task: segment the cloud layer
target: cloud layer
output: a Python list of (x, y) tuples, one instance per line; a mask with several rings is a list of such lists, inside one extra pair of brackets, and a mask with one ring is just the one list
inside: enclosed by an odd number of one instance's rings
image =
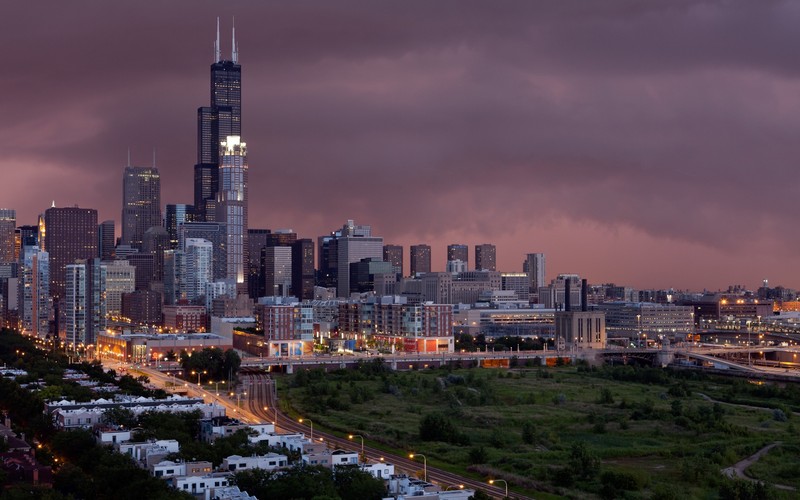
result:
[(2, 104), (0, 205), (17, 209), (19, 224), (29, 223), (54, 200), (60, 206), (78, 205), (97, 208), (102, 219), (119, 219), (122, 170), (130, 146), (135, 164), (150, 164), (154, 147), (163, 182), (162, 203), (191, 203), (196, 134), (195, 109), (209, 102), (208, 77), (216, 15), (223, 17), (223, 53), (230, 53), (230, 18), (235, 15), (243, 74), (243, 139), (248, 143), (251, 174), (251, 227), (293, 228), (306, 238), (325, 234), (353, 217), (393, 244), (431, 243), (435, 267), (443, 268), (447, 243), (497, 243), (501, 269), (519, 271), (525, 252), (544, 251), (548, 256), (548, 275), (576, 271), (594, 282), (613, 281), (639, 287), (716, 288), (738, 282), (754, 288), (766, 277), (774, 284), (800, 287), (800, 271), (792, 263), (800, 237), (793, 227), (800, 152), (800, 92), (798, 59), (800, 7), (796, 2), (619, 1), (615, 2), (366, 2), (362, 1), (110, 2), (95, 0), (67, 5), (56, 1), (11, 5), (1, 34), (7, 65), (0, 77)]

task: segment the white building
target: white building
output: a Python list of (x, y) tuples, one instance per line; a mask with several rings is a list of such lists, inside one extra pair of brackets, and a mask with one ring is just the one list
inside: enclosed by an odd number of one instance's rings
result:
[(186, 268), (185, 279), (185, 298), (192, 301), (206, 294), (206, 285), (212, 280), (213, 264), (213, 247), (211, 242), (207, 240), (199, 238), (187, 238), (185, 241), (185, 264)]
[(277, 453), (269, 453), (265, 455), (245, 457), (237, 455), (234, 455), (224, 458), (220, 469), (234, 472), (253, 469), (273, 470), (288, 466), (288, 457)]
[(247, 264), (247, 248), (248, 212), (247, 208), (248, 192), (248, 168), (246, 143), (241, 142), (241, 136), (229, 136), (220, 144), (219, 185), (217, 200), (216, 221), (226, 223), (226, 239), (227, 267), (226, 278), (234, 280), (238, 286), (246, 284)]
[(49, 333), (49, 324), (51, 309), (49, 253), (38, 249), (34, 246), (25, 246), (23, 250), (22, 266), (19, 271), (19, 282), (18, 305), (23, 332), (42, 338)]

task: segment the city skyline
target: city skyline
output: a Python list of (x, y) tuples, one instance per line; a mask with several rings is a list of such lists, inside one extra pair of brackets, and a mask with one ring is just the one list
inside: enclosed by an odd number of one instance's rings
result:
[[(354, 4), (243, 2), (231, 5), (177, 1), (152, 11), (156, 4), (117, 5), (88, 1), (69, 7), (56, 2), (9, 6), (8, 17), (18, 20), (2, 34), (14, 72), (0, 82), (8, 112), (0, 136), (5, 151), (0, 206), (16, 210), (17, 225), (32, 224), (51, 205), (97, 209), (99, 220), (116, 220), (119, 235), (120, 180), (130, 147), (133, 165), (149, 165), (154, 147), (162, 184), (161, 205), (193, 203), (193, 168), (197, 160), (197, 106), (208, 101), (208, 67), (214, 60), (215, 21), (221, 17), (222, 53), (229, 54), (232, 17), (236, 18), (250, 174), (250, 228), (293, 228), (300, 237), (315, 239), (348, 218), (370, 226), (390, 244), (413, 245), (430, 244), (433, 271), (444, 270), (448, 243), (496, 245), (498, 271), (519, 271), (527, 253), (546, 253), (548, 280), (560, 273), (578, 273), (595, 283), (612, 281), (641, 288), (721, 288), (740, 283), (754, 290), (766, 278), (772, 286), (800, 287), (800, 271), (790, 264), (797, 239), (792, 233), (793, 161), (800, 152), (792, 133), (798, 127), (796, 64), (791, 49), (799, 40), (792, 28), (800, 10), (788, 1), (758, 7), (744, 2), (722, 4), (691, 2), (650, 4), (565, 2), (554, 5), (513, 2), (501, 4), (408, 2), (378, 6)], [(743, 23), (754, 33), (742, 38)], [(88, 60), (91, 71), (76, 69)]]

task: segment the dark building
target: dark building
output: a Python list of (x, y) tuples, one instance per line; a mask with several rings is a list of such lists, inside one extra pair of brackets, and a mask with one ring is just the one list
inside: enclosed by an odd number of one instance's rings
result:
[(374, 258), (364, 258), (358, 262), (350, 263), (350, 291), (360, 293), (375, 291), (375, 275), (394, 275), (393, 267), (390, 263)]
[(412, 245), (410, 248), (410, 266), (411, 276), (415, 276), (420, 273), (431, 273), (431, 247), (426, 244), (421, 244), (419, 245)]
[(267, 244), (267, 236), (272, 232), (268, 229), (248, 229), (248, 296), (254, 300), (265, 295), (264, 286), (264, 279), (261, 264), (261, 253), (263, 249)]
[(115, 256), (115, 222), (112, 220), (102, 221), (98, 227), (98, 255), (101, 260), (106, 261), (113, 260)]
[[(150, 290), (152, 283), (156, 281), (155, 276), (155, 264), (153, 255), (148, 253), (133, 253), (127, 256), (122, 260), (127, 260), (130, 264), (135, 267), (135, 286), (136, 290)], [(163, 259), (162, 261), (162, 280), (163, 278)]]
[(467, 245), (461, 244), (452, 244), (447, 247), (447, 262), (458, 260), (463, 261), (468, 269), (469, 255), (469, 249)]
[(314, 297), (315, 275), (314, 262), (314, 242), (310, 239), (299, 239), (292, 244), (292, 295), (301, 300), (312, 300)]
[(210, 106), (200, 107), (197, 112), (198, 124), (197, 149), (197, 163), (194, 168), (195, 199), (194, 204), (198, 221), (214, 222), (215, 218), (217, 193), (219, 186), (219, 153), (220, 143), (228, 136), (241, 136), (241, 67), (238, 63), (238, 50), (235, 43), (235, 35), (232, 43), (231, 60), (222, 60), (220, 46), (219, 25), (217, 25), (217, 36), (215, 46), (215, 62), (211, 65), (210, 72), (211, 79), (210, 83), (211, 99)]
[(227, 276), (227, 253), (226, 249), (227, 235), (226, 225), (222, 223), (210, 222), (192, 222), (183, 224), (179, 228), (179, 248), (183, 250), (186, 239), (191, 238), (199, 238), (207, 240), (212, 243), (213, 251), (213, 266), (212, 280), (224, 280)]
[(164, 226), (169, 236), (170, 242), (170, 249), (174, 250), (179, 248), (179, 234), (178, 229), (181, 224), (194, 221), (194, 206), (185, 204), (167, 204), (165, 214)]
[(44, 249), (49, 253), (50, 271), (50, 292), (54, 302), (64, 298), (66, 282), (66, 266), (73, 263), (77, 260), (86, 260), (94, 258), (98, 255), (98, 226), (96, 210), (73, 207), (60, 208), (52, 207), (45, 211), (39, 237), (40, 241), (44, 240)]
[(403, 256), (403, 247), (400, 245), (384, 245), (383, 250), (383, 260), (392, 264), (395, 273), (401, 276), (404, 276)]
[(23, 254), (22, 249), (26, 246), (39, 246), (38, 232), (39, 230), (38, 226), (34, 225), (24, 225), (17, 227), (15, 234), (15, 256), (17, 261), (22, 258)]
[(153, 281), (163, 282), (164, 268), (164, 251), (170, 250), (170, 238), (166, 230), (160, 226), (156, 226), (148, 229), (145, 233), (143, 239), (143, 244), (142, 253), (151, 255), (153, 260)]
[(122, 232), (121, 243), (141, 250), (144, 233), (151, 227), (162, 226), (160, 191), (160, 175), (156, 167), (137, 167), (129, 165), (125, 167), (123, 179), (122, 224)]
[(475, 246), (475, 270), (479, 271), (483, 270), (496, 271), (496, 249), (495, 245), (489, 244), (480, 244)]
[(162, 294), (158, 292), (149, 290), (137, 290), (131, 293), (126, 293), (122, 294), (122, 315), (133, 323), (138, 324), (156, 325), (162, 323)]
[(266, 237), (266, 242), (265, 246), (290, 246), (297, 241), (297, 234), (290, 230), (279, 230), (270, 233)]
[(322, 236), (318, 237), (318, 260), (317, 285), (323, 287), (336, 287), (338, 274), (338, 242), (334, 235)]

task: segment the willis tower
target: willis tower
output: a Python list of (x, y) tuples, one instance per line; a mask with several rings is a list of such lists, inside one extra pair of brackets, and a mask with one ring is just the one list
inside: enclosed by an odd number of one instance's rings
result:
[(197, 221), (216, 222), (216, 208), (219, 184), (220, 144), (230, 136), (241, 136), (241, 67), (238, 62), (238, 50), (235, 39), (235, 29), (233, 27), (231, 60), (222, 60), (220, 46), (219, 19), (217, 19), (217, 32), (215, 44), (215, 61), (210, 67), (211, 85), (211, 105), (198, 108), (198, 126), (197, 163), (194, 168), (194, 204)]

